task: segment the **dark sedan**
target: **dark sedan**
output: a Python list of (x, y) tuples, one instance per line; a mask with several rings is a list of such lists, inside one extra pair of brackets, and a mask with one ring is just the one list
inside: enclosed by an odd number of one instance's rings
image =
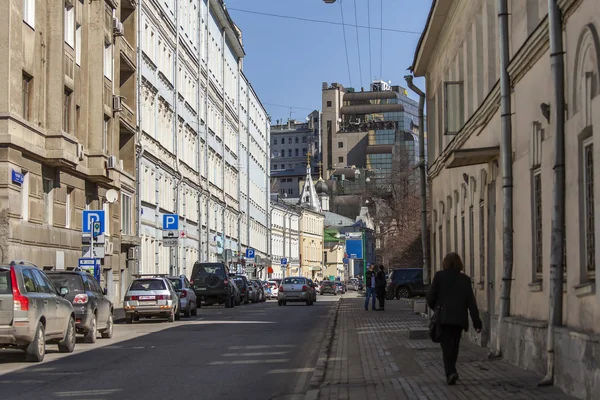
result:
[(331, 281), (325, 280), (321, 282), (320, 290), (320, 294), (322, 295), (326, 293), (337, 295), (337, 291), (335, 283)]

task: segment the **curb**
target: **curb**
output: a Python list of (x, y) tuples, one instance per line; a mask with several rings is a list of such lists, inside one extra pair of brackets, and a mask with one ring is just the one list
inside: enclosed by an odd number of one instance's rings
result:
[(320, 357), (318, 360), (309, 383), (309, 389), (305, 395), (304, 400), (316, 400), (320, 393), (319, 387), (322, 382), (326, 372), (328, 359), (329, 359), (334, 337), (335, 330), (337, 325), (339, 310), (343, 299), (340, 299), (334, 308), (330, 313), (332, 317), (327, 328), (325, 337), (320, 346), (319, 354), (326, 354), (326, 357)]

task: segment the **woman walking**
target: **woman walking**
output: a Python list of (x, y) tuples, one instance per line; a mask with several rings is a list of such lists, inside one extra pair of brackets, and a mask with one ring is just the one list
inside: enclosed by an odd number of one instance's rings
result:
[(375, 290), (377, 298), (379, 302), (379, 306), (378, 311), (384, 311), (385, 300), (386, 288), (386, 282), (384, 266), (379, 264), (375, 279)]
[(462, 330), (468, 331), (469, 326), (467, 310), (469, 312), (475, 329), (479, 333), (482, 328), (482, 322), (480, 318), (470, 278), (462, 273), (463, 265), (461, 258), (457, 253), (451, 252), (444, 259), (442, 265), (443, 270), (436, 273), (426, 298), (428, 306), (433, 310), (438, 313), (437, 317), (441, 323), (440, 342), (442, 349), (447, 385), (454, 385), (459, 378), (456, 367)]

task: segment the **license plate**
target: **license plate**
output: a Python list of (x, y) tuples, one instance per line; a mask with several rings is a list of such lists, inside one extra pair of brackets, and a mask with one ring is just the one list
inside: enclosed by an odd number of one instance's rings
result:
[(139, 299), (142, 300), (154, 300), (155, 298), (155, 296), (140, 296)]
[(156, 305), (156, 301), (141, 301), (140, 304), (142, 306), (152, 305)]
[(201, 291), (208, 290), (206, 288), (199, 288), (197, 289)]

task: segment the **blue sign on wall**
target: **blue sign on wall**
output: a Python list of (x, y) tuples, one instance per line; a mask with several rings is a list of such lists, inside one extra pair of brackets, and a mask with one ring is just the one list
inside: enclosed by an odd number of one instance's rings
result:
[(255, 258), (255, 250), (251, 248), (247, 248), (249, 249), (246, 249), (246, 258), (251, 259)]
[(362, 259), (363, 257), (363, 250), (362, 239), (346, 239), (346, 254), (348, 254), (350, 258), (355, 258)]
[(281, 258), (280, 260), (280, 264), (283, 265), (287, 265), (288, 263), (288, 259), (286, 258)]
[(22, 185), (24, 181), (24, 175), (14, 170), (12, 170), (12, 182), (19, 185)]
[(167, 214), (163, 215), (163, 230), (178, 230), (179, 218), (177, 214)]
[(105, 212), (102, 210), (84, 210), (83, 215), (82, 232), (87, 233), (91, 233), (94, 227), (94, 223), (100, 223), (99, 232), (94, 232), (94, 234), (100, 235), (105, 232)]

